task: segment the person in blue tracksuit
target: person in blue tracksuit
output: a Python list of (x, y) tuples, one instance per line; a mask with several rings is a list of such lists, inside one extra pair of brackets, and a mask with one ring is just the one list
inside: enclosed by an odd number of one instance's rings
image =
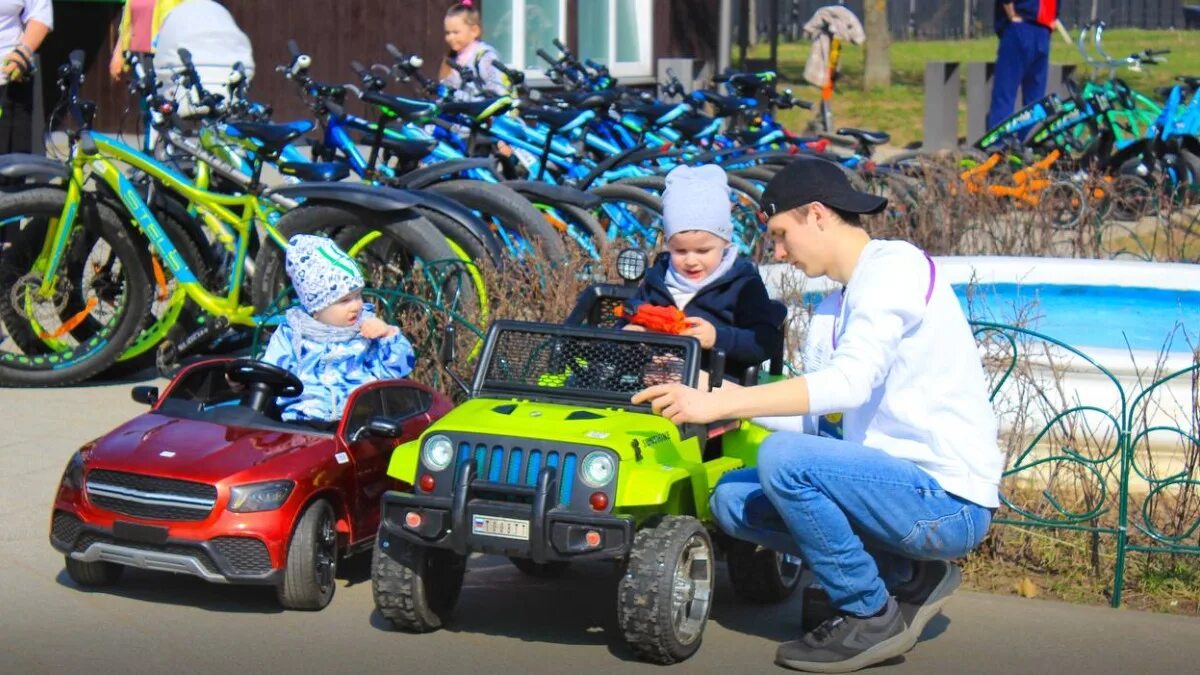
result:
[(406, 377), (413, 369), (415, 354), (409, 340), (395, 327), (374, 316), (373, 306), (362, 301), (363, 277), (356, 263), (328, 238), (311, 235), (297, 235), (290, 238), (285, 261), (287, 271), (302, 305), (287, 311), (286, 320), (273, 334), (261, 360), (294, 373), (305, 386), (297, 398), (280, 398), (281, 419), (289, 421), (330, 423), (340, 419), (350, 394), (358, 387), (371, 381)]
[(992, 97), (987, 117), (987, 129), (993, 129), (1014, 112), (1016, 92), (1020, 86), (1024, 105), (1029, 105), (1045, 97), (1050, 51), (1050, 37), (1058, 22), (1059, 9), (1057, 0), (995, 0), (995, 29), (1000, 38), (993, 77)]

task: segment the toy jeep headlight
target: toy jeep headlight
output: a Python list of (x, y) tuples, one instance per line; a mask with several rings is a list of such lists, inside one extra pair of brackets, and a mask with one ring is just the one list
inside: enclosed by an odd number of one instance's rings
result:
[(596, 450), (585, 457), (580, 465), (579, 473), (581, 480), (591, 488), (602, 488), (610, 482), (615, 474), (615, 466), (614, 461), (610, 455)]
[(453, 445), (449, 438), (444, 435), (439, 434), (429, 437), (426, 441), (422, 451), (422, 463), (429, 469), (433, 471), (440, 471), (446, 469), (453, 460)]

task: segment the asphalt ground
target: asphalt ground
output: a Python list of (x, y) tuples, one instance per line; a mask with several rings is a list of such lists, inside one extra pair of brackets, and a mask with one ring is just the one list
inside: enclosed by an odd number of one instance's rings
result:
[[(779, 606), (749, 606), (736, 602), (722, 570), (711, 617), (699, 653), (686, 663), (665, 668), (637, 662), (621, 639), (615, 620), (616, 578), (612, 564), (577, 565), (558, 581), (526, 578), (501, 557), (473, 558), (452, 627), (426, 636), (391, 632), (373, 609), (367, 559), (353, 559), (342, 566), (336, 595), (327, 610), (313, 613), (281, 611), (270, 588), (214, 585), (189, 577), (130, 569), (115, 588), (88, 591), (75, 587), (64, 571), (62, 558), (48, 543), (50, 506), (63, 466), (76, 447), (145, 409), (128, 398), (129, 382), (52, 390), (0, 389), (0, 626), (0, 673), (310, 673), (427, 672), (444, 673), (785, 672), (772, 664), (776, 644), (799, 635), (800, 595)], [(905, 656), (869, 673), (1200, 673), (1200, 619), (960, 591), (928, 626), (918, 645)]]

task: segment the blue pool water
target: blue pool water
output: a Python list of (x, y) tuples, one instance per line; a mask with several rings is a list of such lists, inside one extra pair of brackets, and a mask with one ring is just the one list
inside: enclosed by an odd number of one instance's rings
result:
[(970, 319), (1007, 324), (1019, 324), (1073, 346), (1139, 350), (1191, 352), (1197, 344), (1200, 331), (1200, 291), (1171, 290), (1106, 286), (1060, 285), (1023, 285), (1004, 283), (974, 285), (969, 301), (967, 285), (955, 285), (955, 290)]

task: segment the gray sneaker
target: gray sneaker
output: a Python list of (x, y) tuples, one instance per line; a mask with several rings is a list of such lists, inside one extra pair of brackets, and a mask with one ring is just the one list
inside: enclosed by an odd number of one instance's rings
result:
[(884, 613), (880, 616), (864, 618), (840, 614), (829, 619), (800, 639), (782, 644), (777, 650), (776, 663), (785, 667), (806, 672), (829, 673), (841, 673), (852, 672), (903, 654), (913, 645), (895, 599), (889, 597)]
[(935, 616), (957, 588), (961, 585), (962, 576), (961, 571), (957, 566), (945, 561), (915, 561), (913, 565), (914, 573), (913, 579), (891, 591), (896, 599), (905, 622), (913, 633), (914, 644), (920, 636), (928, 622)]

